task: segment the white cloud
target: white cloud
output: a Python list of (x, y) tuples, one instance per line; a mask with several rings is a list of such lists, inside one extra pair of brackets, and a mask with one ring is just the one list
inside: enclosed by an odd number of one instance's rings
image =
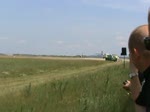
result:
[(20, 44), (26, 44), (28, 42), (25, 40), (18, 40), (17, 43)]
[(8, 40), (10, 38), (6, 37), (0, 37), (0, 40)]
[(124, 1), (120, 0), (122, 1), (118, 0), (82, 0), (80, 1), (84, 4), (90, 5), (94, 5), (100, 7), (104, 7), (114, 9), (124, 10), (128, 11), (139, 12), (144, 12), (148, 10), (149, 6), (150, 0), (126, 0)]
[(72, 44), (68, 45), (68, 48), (73, 49), (78, 49), (82, 48), (82, 46), (78, 44)]
[(123, 47), (127, 47), (128, 42), (128, 38), (125, 36), (116, 36), (116, 41), (118, 45), (118, 46)]
[(56, 43), (60, 45), (60, 44), (64, 44), (66, 42), (62, 41), (56, 41)]
[(123, 41), (119, 43), (121, 45), (119, 46), (126, 47), (127, 47), (127, 42), (123, 42)]
[(126, 38), (122, 36), (118, 36), (115, 38), (119, 41), (124, 41), (125, 39)]
[(140, 0), (141, 3), (147, 3), (145, 4), (150, 3), (150, 0)]

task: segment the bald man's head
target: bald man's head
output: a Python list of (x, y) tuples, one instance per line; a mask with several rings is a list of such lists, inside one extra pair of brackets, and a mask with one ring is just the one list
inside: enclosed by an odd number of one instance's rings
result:
[(131, 34), (129, 38), (128, 44), (130, 53), (130, 60), (135, 66), (139, 71), (143, 72), (146, 68), (150, 66), (150, 12), (149, 10), (148, 17), (148, 25), (143, 25), (136, 28)]
[[(145, 37), (149, 37), (149, 25), (143, 25), (138, 27), (131, 33), (131, 34), (129, 38), (129, 44), (128, 42), (130, 52), (134, 52), (133, 51), (134, 48), (138, 50), (140, 53), (144, 53), (144, 51), (147, 51), (146, 47), (144, 43), (144, 41)], [(150, 50), (148, 51), (149, 53), (150, 51)], [(150, 53), (146, 54), (147, 55)]]

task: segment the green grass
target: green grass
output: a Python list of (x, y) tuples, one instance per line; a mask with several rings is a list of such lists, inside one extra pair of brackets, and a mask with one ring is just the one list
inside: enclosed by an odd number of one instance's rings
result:
[[(124, 68), (123, 69), (123, 65), (116, 65), (109, 67), (101, 69), (101, 68), (91, 71), (86, 71), (78, 74), (70, 78), (59, 80), (55, 80), (51, 82), (40, 85), (34, 88), (31, 83), (18, 94), (7, 94), (6, 96), (0, 97), (0, 112), (134, 112), (132, 100), (122, 88), (122, 83), (127, 77), (128, 71), (128, 67)], [(81, 61), (71, 60), (73, 61), (54, 60), (48, 61), (50, 60), (32, 60), (41, 63), (40, 67), (43, 65), (48, 68), (51, 66), (50, 70), (57, 69), (61, 70), (68, 69), (79, 69), (86, 66), (97, 66), (105, 64), (105, 62), (97, 61)], [(29, 63), (32, 61), (27, 59), (24, 63), (29, 62)], [(48, 67), (42, 64), (43, 62), (48, 64)], [(18, 65), (14, 63), (17, 68)], [(18, 62), (22, 63), (19, 59)], [(48, 63), (51, 63), (50, 66)]]
[(60, 60), (52, 59), (54, 60), (47, 59), (43, 59), (25, 58), (0, 58), (0, 76), (1, 78), (14, 77), (18, 77), (32, 75), (36, 75), (41, 74), (39, 75), (50, 73), (56, 73), (65, 71), (70, 70), (76, 70), (81, 69), (85, 67), (95, 66), (103, 64), (105, 62), (96, 61), (88, 60), (90, 61), (82, 60)]

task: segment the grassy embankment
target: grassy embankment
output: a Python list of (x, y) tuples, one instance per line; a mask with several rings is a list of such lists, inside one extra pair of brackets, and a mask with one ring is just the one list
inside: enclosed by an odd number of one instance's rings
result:
[(127, 77), (128, 72), (127, 67), (124, 70), (123, 65), (118, 64), (111, 66), (106, 66), (115, 62), (110, 63), (105, 61), (83, 60), (52, 60), (30, 59), (0, 58), (0, 74), (1, 80), (6, 80), (10, 78), (13, 79), (26, 77), (40, 75), (44, 77), (45, 74), (55, 74), (59, 76), (58, 74), (71, 74), (72, 76), (68, 78), (62, 78), (58, 80), (53, 80), (49, 82), (46, 82), (37, 86), (32, 86), (32, 82), (28, 84), (25, 88), (18, 93), (9, 93), (0, 97), (0, 112), (133, 112), (133, 106), (132, 101), (125, 91), (122, 88), (122, 83)]

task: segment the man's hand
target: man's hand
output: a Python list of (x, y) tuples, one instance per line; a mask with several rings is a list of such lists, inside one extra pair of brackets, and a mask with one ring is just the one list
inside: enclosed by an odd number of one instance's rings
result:
[(130, 89), (131, 85), (131, 82), (129, 80), (125, 80), (127, 81), (123, 82), (123, 88), (127, 91), (129, 92), (131, 88)]

